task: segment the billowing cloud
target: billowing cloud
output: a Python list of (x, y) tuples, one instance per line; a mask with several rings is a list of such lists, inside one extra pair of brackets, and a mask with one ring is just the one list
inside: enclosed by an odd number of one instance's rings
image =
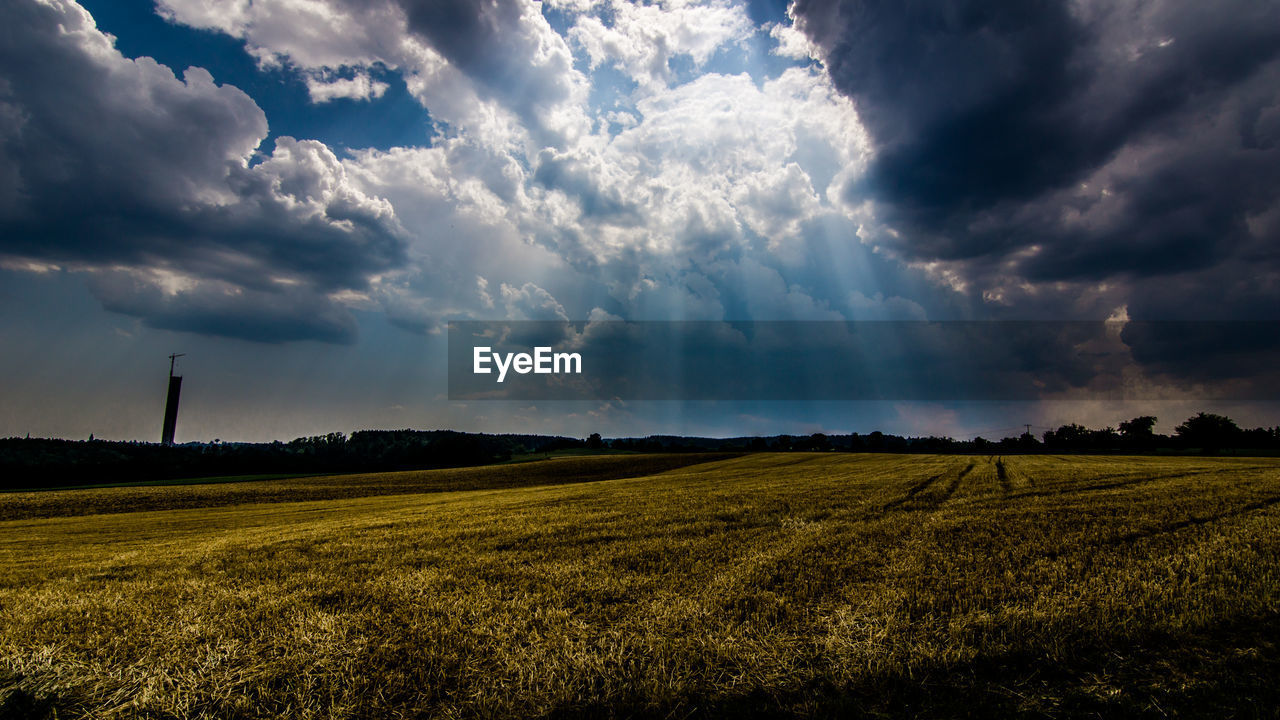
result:
[[(875, 316), (884, 302), (896, 308), (919, 272), (869, 250), (863, 225), (874, 219), (844, 197), (869, 166), (870, 145), (854, 107), (807, 58), (765, 70), (751, 65), (745, 47), (780, 34), (754, 25), (743, 8), (730, 3), (556, 4), (563, 28), (555, 31), (537, 2), (232, 2), (220, 0), (164, 0), (157, 9), (169, 21), (240, 37), (261, 66), (296, 72), (315, 103), (340, 98), (377, 102), (387, 73), (398, 73), (437, 126), (432, 146), (352, 151), (340, 158), (315, 141), (279, 139), (271, 157), (248, 164), (266, 128), (259, 124), (230, 157), (231, 170), (215, 165), (203, 187), (224, 187), (224, 196), (274, 198), (252, 206), (260, 213), (240, 239), (264, 270), (254, 285), (245, 284), (247, 260), (221, 273), (216, 221), (201, 216), (188, 245), (201, 266), (147, 260), (134, 263), (180, 276), (329, 299), (337, 307), (382, 308), (400, 328), (433, 333), (444, 319), (524, 312), (503, 290), (535, 287), (567, 317), (583, 317), (598, 309), (628, 317), (804, 317)], [(222, 202), (222, 215), (248, 219), (247, 204)], [(317, 244), (306, 248), (284, 231), (288, 225)], [(346, 233), (350, 243), (319, 245), (332, 232)], [(712, 61), (740, 67), (737, 72), (705, 72)], [(142, 306), (116, 300), (115, 308)], [(787, 48), (800, 41), (792, 29)]]
[[(582, 269), (602, 278), (614, 299), (634, 312), (666, 294), (649, 312), (662, 308), (686, 315), (671, 302), (717, 317), (740, 311), (724, 306), (722, 295), (755, 269), (803, 265), (809, 244), (821, 234), (810, 231), (823, 223), (844, 224), (844, 237), (834, 238), (837, 254), (858, 254), (864, 251), (836, 190), (865, 169), (868, 147), (851, 104), (837, 95), (818, 71), (795, 67), (758, 84), (748, 75), (705, 74), (683, 85), (649, 91), (635, 103), (635, 122), (613, 135), (601, 135), (562, 152), (542, 154), (528, 193), (534, 204), (522, 221), (530, 235)], [(784, 294), (803, 292), (795, 283), (782, 283)]]
[[(391, 205), (351, 185), (335, 156), (322, 143), (280, 138), (272, 155), (253, 165), (250, 161), (267, 131), (266, 117), (240, 89), (217, 84), (205, 70), (190, 67), (181, 79), (149, 58), (126, 59), (83, 9), (70, 2), (8, 3), (0, 14), (6, 37), (0, 47), (0, 98), (6, 183), (0, 184), (0, 253), (100, 274), (93, 286), (107, 307), (141, 317), (151, 324), (256, 339), (315, 339), (349, 341), (354, 337), (354, 321), (334, 297), (366, 287), (370, 277), (397, 265), (404, 256), (403, 238)], [(275, 336), (263, 328), (292, 324), (295, 328)]]
[(321, 103), (340, 98), (356, 100), (367, 100), (380, 98), (389, 87), (387, 83), (372, 79), (367, 71), (356, 72), (350, 77), (343, 77), (327, 70), (307, 74), (305, 81), (310, 96), (313, 102)]
[[(883, 258), (872, 258), (857, 233), (866, 215), (847, 209), (842, 190), (866, 170), (869, 146), (852, 104), (837, 92), (824, 73), (804, 62), (768, 73), (677, 73), (677, 66), (698, 68), (722, 50), (740, 48), (756, 30), (741, 7), (723, 3), (565, 5), (565, 38), (553, 30), (535, 3), (410, 3), (356, 6), (338, 1), (295, 6), (268, 2), (215, 13), (216, 4), (168, 0), (164, 11), (174, 20), (243, 37), (261, 61), (310, 73), (358, 73), (362, 67), (397, 70), (441, 129), (432, 147), (354, 151), (341, 165), (367, 195), (388, 198), (411, 238), (405, 267), (379, 279), (366, 297), (385, 307), (401, 327), (432, 332), (442, 319), (507, 312), (499, 289), (533, 283), (578, 318), (599, 307), (628, 316), (719, 317), (758, 311), (824, 317), (850, 308), (850, 295), (838, 272), (855, 266), (893, 286), (909, 270)], [(879, 282), (857, 298), (887, 297)], [(768, 291), (748, 287), (754, 277), (768, 277)], [(605, 67), (621, 70), (628, 80), (594, 72)], [(811, 263), (815, 243), (830, 256)], [(360, 29), (337, 38), (348, 23)], [(487, 283), (478, 293), (474, 277)]]
[[(250, 52), (264, 65), (294, 67), (313, 79), (354, 72), (356, 80), (338, 86), (352, 92), (362, 88), (350, 86), (376, 67), (401, 72), (411, 94), (428, 109), (437, 122), (461, 128), (494, 147), (561, 145), (587, 131), (588, 120), (580, 108), (587, 91), (585, 78), (574, 69), (572, 54), (565, 40), (548, 25), (538, 3), (509, 0), (478, 2), (467, 0), (336, 0), (301, 3), (275, 2), (242, 3), (237, 0), (161, 0), (158, 10), (174, 22), (223, 32), (246, 41)], [(318, 84), (311, 97), (325, 98), (325, 84)]]
[(672, 60), (686, 56), (695, 68), (703, 67), (721, 47), (742, 43), (753, 31), (744, 6), (725, 2), (715, 2), (703, 5), (678, 3), (640, 4), (619, 0), (607, 3), (607, 19), (596, 14), (580, 14), (569, 32), (569, 37), (586, 51), (592, 70), (603, 65), (617, 68), (645, 89), (664, 87), (670, 84), (675, 74)]
[[(435, 122), (432, 146), (334, 152), (315, 140), (280, 138), (269, 156), (258, 151), (267, 122), (252, 99), (194, 67), (181, 80), (148, 58), (124, 59), (76, 5), (20, 5), (13, 18), (41, 30), (14, 41), (1, 108), (10, 171), (0, 176), (11, 256), (95, 270), (94, 289), (108, 306), (171, 328), (225, 306), (233, 318), (249, 297), (279, 297), (278, 308), (312, 309), (301, 336), (346, 341), (356, 332), (350, 308), (380, 309), (402, 329), (434, 333), (444, 320), (473, 317), (585, 317), (597, 311), (633, 319), (841, 319), (1039, 316), (1102, 318), (1123, 306), (1134, 318), (1178, 314), (1189, 307), (1255, 314), (1277, 295), (1277, 64), (1274, 8), (1245, 3), (1235, 13), (1209, 12), (1180, 3), (899, 4), (801, 0), (789, 10), (795, 21), (755, 25), (746, 7), (727, 2), (554, 2), (435, 0), (264, 2), (164, 0), (157, 9), (168, 21), (239, 37), (261, 66), (295, 72), (316, 104), (339, 98), (377, 103), (395, 73)], [(18, 71), (19, 54), (51, 57), (40, 69)], [(1195, 302), (1213, 287), (1227, 293), (1223, 303)], [(222, 324), (192, 320), (193, 330), (224, 333)], [(51, 33), (58, 12), (78, 32)], [(81, 124), (69, 107), (98, 118)]]

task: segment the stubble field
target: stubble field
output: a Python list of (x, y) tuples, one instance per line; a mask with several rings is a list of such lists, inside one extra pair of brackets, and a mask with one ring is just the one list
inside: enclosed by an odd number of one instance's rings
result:
[(1280, 698), (1280, 460), (1248, 458), (852, 455), (799, 453), (734, 456), (618, 456), (561, 459), (458, 471), (0, 495), (0, 716), (78, 718), (267, 718), (871, 716), (1275, 716)]

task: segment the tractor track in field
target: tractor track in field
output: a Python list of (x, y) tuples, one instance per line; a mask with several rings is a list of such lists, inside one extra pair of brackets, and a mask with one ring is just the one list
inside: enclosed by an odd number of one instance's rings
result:
[(1110, 475), (1090, 479), (1095, 480), (1114, 478), (1124, 478), (1124, 479), (1101, 484), (1075, 485), (1056, 489), (1050, 488), (1014, 493), (1010, 495), (1010, 499), (1018, 499), (1036, 497), (1062, 496), (1080, 493), (1090, 493), (1122, 488), (1163, 480), (1197, 476), (1216, 473), (1220, 471), (1213, 469), (1143, 476), (1136, 476), (1130, 473)]
[(998, 481), (1003, 495), (1007, 497), (1012, 495), (1012, 485), (1008, 475), (1008, 471), (1003, 458), (998, 458), (995, 462), (995, 467)]
[(891, 501), (882, 506), (880, 512), (883, 512), (899, 508), (912, 500), (941, 478), (946, 473), (937, 473), (909, 487), (906, 493), (901, 497)]
[(968, 475), (971, 470), (971, 466), (958, 472), (949, 482), (942, 496), (935, 505), (940, 505), (955, 495), (964, 479)]
[(1280, 495), (1248, 503), (1233, 509), (1211, 515), (1191, 517), (1113, 536), (1084, 542), (1077, 542), (1067, 548), (1052, 549), (1042, 553), (1044, 557), (1051, 560), (1083, 550), (1092, 551), (1099, 548), (1126, 545), (1162, 535), (1174, 533), (1189, 528), (1202, 526), (1264, 510), (1280, 505)]
[[(888, 502), (881, 506), (878, 512), (867, 517), (873, 517), (877, 514), (903, 509), (908, 504), (920, 498), (929, 488), (937, 486), (940, 480), (946, 476), (951, 475), (951, 471), (944, 471), (930, 476), (910, 486), (904, 495)], [(955, 473), (946, 484), (940, 495), (928, 497), (926, 507), (918, 508), (912, 507), (911, 510), (935, 508), (939, 506), (955, 495), (965, 477), (969, 475), (976, 465), (971, 462), (964, 468)]]
[[(909, 486), (904, 494), (881, 505), (859, 512), (853, 509), (832, 515), (812, 527), (810, 532), (801, 531), (754, 552), (750, 558), (742, 561), (744, 566), (750, 565), (753, 571), (790, 562), (802, 563), (813, 546), (831, 542), (833, 535), (832, 527), (841, 528), (833, 532), (848, 531), (856, 524), (881, 520), (889, 513), (930, 513), (940, 510), (941, 506), (957, 492), (962, 482), (976, 468), (976, 463), (971, 462), (957, 472), (954, 467), (931, 475)], [(891, 546), (886, 546), (885, 551), (903, 546), (907, 537), (922, 529), (918, 523), (912, 526), (908, 532), (897, 537)], [(882, 570), (892, 564), (887, 554), (883, 554), (869, 563), (868, 569)], [(930, 489), (941, 487), (941, 492), (931, 494)], [(729, 587), (731, 583), (717, 582), (717, 586)], [(819, 530), (827, 522), (826, 529)]]
[(1186, 528), (1195, 527), (1236, 517), (1260, 510), (1264, 510), (1280, 504), (1280, 496), (1248, 503), (1240, 507), (1227, 511), (1206, 516), (1188, 518), (1156, 527), (1132, 532), (1102, 541), (1097, 545), (1115, 545), (1126, 544), (1168, 533), (1173, 533)]

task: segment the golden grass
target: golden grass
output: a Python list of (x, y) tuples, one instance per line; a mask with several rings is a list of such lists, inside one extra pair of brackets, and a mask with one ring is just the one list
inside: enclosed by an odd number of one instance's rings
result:
[[(476, 470), (464, 490), (426, 483), (429, 490), (293, 501), (285, 490), (236, 505), (189, 498), (210, 488), (175, 486), (139, 500), (134, 487), (81, 492), (124, 493), (111, 514), (73, 515), (72, 500), (37, 517), (30, 497), (0, 497), (19, 518), (0, 523), (0, 708), (14, 717), (175, 718), (585, 717), (902, 714), (933, 716), (977, 715), (1192, 714), (1271, 716), (1278, 704), (1280, 576), (1280, 461), (1270, 459), (843, 455), (825, 454), (749, 455), (651, 473), (631, 456), (637, 476), (568, 484), (568, 468), (593, 458), (562, 459), (552, 473), (538, 463)], [(509, 471), (562, 484), (510, 487)], [(174, 508), (123, 512), (129, 502)]]
[(255, 478), (237, 482), (219, 477), (208, 483), (161, 481), (144, 485), (10, 492), (0, 494), (0, 520), (246, 504), (350, 498), (378, 495), (487, 489), (595, 481), (643, 475), (734, 456), (730, 453), (686, 453), (682, 454), (651, 454), (638, 456), (602, 455), (475, 467), (321, 476), (286, 476), (276, 479)]

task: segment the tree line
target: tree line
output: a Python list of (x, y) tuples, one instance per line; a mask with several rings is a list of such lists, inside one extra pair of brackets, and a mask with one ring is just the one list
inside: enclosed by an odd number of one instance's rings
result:
[(224, 443), (219, 441), (165, 445), (159, 443), (16, 438), (0, 439), (0, 488), (44, 488), (64, 486), (243, 475), (306, 474), (388, 471), (468, 466), (504, 461), (521, 452), (546, 452), (585, 445), (581, 439), (530, 435), (497, 435), (442, 431), (405, 430), (370, 430), (305, 437), (286, 442), (256, 443)]
[(867, 434), (852, 433), (847, 435), (818, 433), (805, 436), (780, 435), (767, 437), (701, 438), (656, 435), (643, 438), (626, 438), (603, 441), (608, 447), (620, 450), (651, 451), (688, 451), (692, 450), (897, 452), (941, 453), (1116, 452), (1146, 453), (1155, 452), (1215, 454), (1225, 452), (1248, 453), (1267, 453), (1280, 451), (1280, 427), (1243, 429), (1227, 416), (1201, 412), (1178, 425), (1171, 436), (1153, 432), (1158, 418), (1154, 416), (1140, 416), (1111, 427), (1093, 429), (1074, 423), (1047, 430), (1039, 436), (1028, 433), (996, 439), (977, 437), (971, 440), (959, 440), (949, 437), (907, 437), (875, 431)]
[(1155, 434), (1156, 416), (1140, 416), (1100, 430), (1070, 423), (1036, 436), (1029, 433), (997, 439), (958, 440), (948, 437), (907, 437), (879, 432), (848, 434), (722, 438), (657, 435), (640, 438), (603, 438), (597, 432), (584, 439), (555, 436), (467, 433), (443, 430), (369, 430), (304, 437), (287, 442), (255, 443), (200, 442), (169, 446), (155, 443), (16, 438), (0, 439), (0, 489), (35, 488), (225, 476), (370, 472), (468, 466), (505, 461), (514, 457), (573, 449), (643, 452), (758, 451), (789, 452), (814, 451), (931, 453), (1058, 453), (1071, 452), (1249, 454), (1280, 452), (1280, 427), (1243, 429), (1227, 416), (1201, 412), (1178, 425), (1172, 435)]

